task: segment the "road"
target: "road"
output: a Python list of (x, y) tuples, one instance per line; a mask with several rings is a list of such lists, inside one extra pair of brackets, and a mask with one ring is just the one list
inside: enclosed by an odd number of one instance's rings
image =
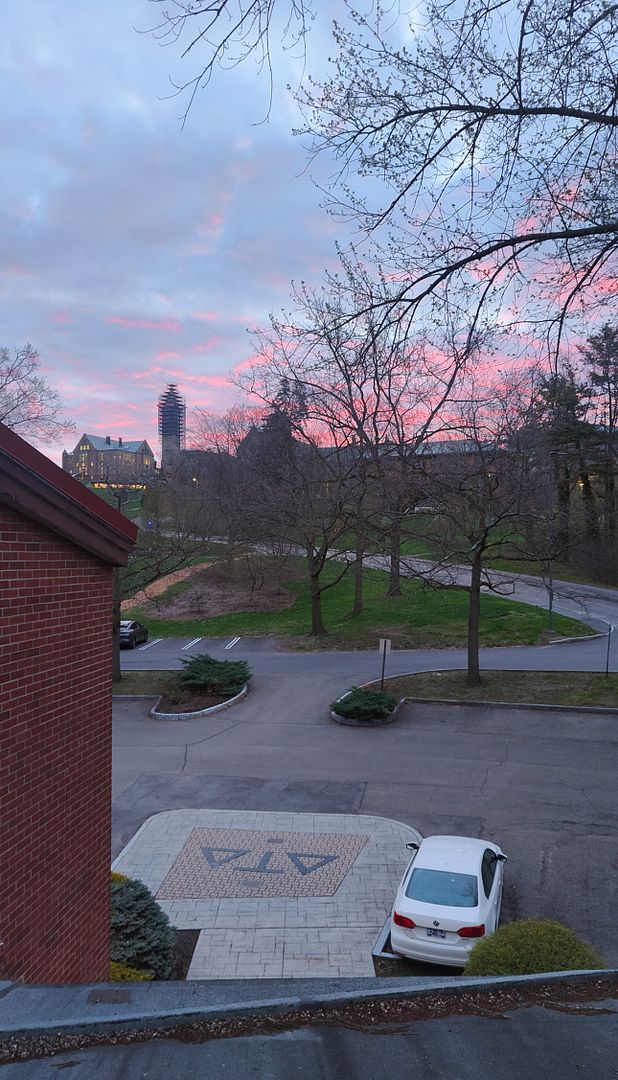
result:
[[(377, 650), (339, 651), (316, 650), (306, 651), (285, 651), (284, 644), (273, 637), (256, 638), (248, 636), (226, 639), (209, 637), (152, 639), (149, 643), (134, 650), (122, 650), (121, 661), (122, 670), (163, 670), (180, 668), (184, 657), (208, 652), (218, 659), (246, 659), (255, 675), (318, 676), (322, 679), (339, 678), (341, 688), (379, 676), (381, 663)], [(607, 654), (607, 636), (603, 636), (566, 643), (559, 643), (538, 647), (506, 647), (480, 649), (481, 667), (485, 669), (536, 670), (558, 671), (563, 670), (604, 671)], [(466, 668), (466, 649), (440, 649), (393, 650), (388, 657), (386, 675), (394, 675), (431, 670)], [(610, 670), (618, 670), (618, 634), (611, 636)]]

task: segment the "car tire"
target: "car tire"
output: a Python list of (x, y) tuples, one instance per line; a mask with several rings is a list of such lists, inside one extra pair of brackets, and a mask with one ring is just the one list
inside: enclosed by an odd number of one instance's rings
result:
[(135, 636), (132, 636), (130, 640), (130, 645), (131, 649), (135, 649), (137, 645), (137, 641)]

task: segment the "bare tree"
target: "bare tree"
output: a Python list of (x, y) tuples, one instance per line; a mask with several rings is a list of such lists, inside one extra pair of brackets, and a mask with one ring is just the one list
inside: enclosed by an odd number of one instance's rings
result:
[[(294, 292), (295, 311), (271, 320), (271, 327), (257, 336), (259, 362), (239, 377), (240, 386), (266, 403), (273, 402), (282, 385), (291, 385), (302, 398), (303, 410), (289, 419), (296, 436), (318, 446), (330, 445), (348, 465), (349, 474), (354, 469), (354, 499), (345, 515), (355, 534), (355, 615), (362, 609), (362, 565), (368, 539), (385, 533), (384, 521), (393, 526), (390, 594), (396, 595), (399, 589), (400, 523), (410, 505), (409, 475), (416, 453), (425, 440), (441, 431), (441, 413), (462, 371), (478, 351), (480, 336), (467, 330), (458, 334), (449, 323), (437, 330), (433, 341), (426, 335), (415, 340), (400, 334), (397, 316), (385, 327), (367, 300), (378, 291), (383, 297), (389, 292), (385, 282), (371, 283), (365, 273), (331, 283), (330, 288), (314, 292), (304, 286)], [(345, 304), (351, 296), (360, 312), (354, 320), (344, 317)]]
[(5, 347), (0, 348), (0, 421), (21, 435), (35, 442), (49, 443), (61, 436), (75, 431), (75, 424), (61, 415), (62, 406), (58, 393), (49, 386), (40, 371), (40, 357), (30, 344), (11, 350)]
[(271, 101), (273, 88), (271, 36), (275, 25), (283, 47), (299, 49), (304, 57), (305, 39), (313, 13), (313, 0), (171, 0), (148, 0), (161, 8), (159, 20), (151, 31), (162, 45), (179, 44), (181, 60), (198, 57), (194, 74), (179, 83), (173, 82), (174, 92), (186, 96), (187, 102), (182, 118), (184, 124), (199, 89), (208, 85), (217, 67), (234, 67), (248, 57), (255, 58), (259, 69), (266, 69), (268, 73)]
[[(302, 94), (315, 151), (336, 155), (341, 165), (339, 194), (332, 200), (346, 216), (353, 215), (376, 241), (384, 270), (396, 274), (401, 286), (395, 299), (414, 316), (432, 300), (456, 302), (478, 313), (502, 308), (514, 322), (543, 319), (556, 345), (566, 316), (584, 295), (590, 305), (596, 285), (603, 297), (616, 273), (618, 210), (615, 192), (618, 119), (618, 7), (603, 0), (528, 0), (524, 3), (466, 0), (460, 5), (434, 0), (419, 27), (379, 6), (366, 16), (357, 10), (335, 32), (334, 76)], [(367, 183), (367, 177), (379, 178), (380, 184)]]
[[(313, 136), (313, 152), (334, 155), (341, 166), (327, 197), (346, 217), (354, 216), (376, 243), (378, 261), (400, 284), (397, 300), (410, 317), (445, 299), (465, 310), (494, 315), (499, 306), (517, 324), (542, 321), (554, 349), (559, 342), (566, 317), (582, 300), (606, 302), (616, 275), (618, 212), (616, 201), (616, 136), (618, 129), (618, 6), (603, 0), (504, 0), (496, 5), (492, 0), (434, 0), (411, 14), (395, 4), (357, 6), (350, 0), (346, 17), (334, 27), (333, 76), (321, 83), (308, 82), (298, 97), (307, 115), (305, 132)], [(268, 64), (270, 31), (279, 12), (284, 15), (283, 34), (304, 38), (312, 6), (302, 0), (179, 1), (164, 12), (157, 33), (164, 40), (184, 40), (183, 56), (200, 55), (197, 74), (182, 84), (192, 99), (220, 62), (229, 67), (256, 52)], [(383, 296), (377, 302), (390, 308), (391, 299)]]
[[(428, 516), (425, 537), (438, 559), (427, 572), (418, 567), (416, 572), (438, 587), (464, 587), (469, 595), (467, 639), (469, 686), (480, 686), (479, 641), (481, 587), (497, 588), (488, 572), (488, 564), (520, 538), (522, 521), (535, 512), (532, 498), (533, 460), (527, 452), (520, 452), (515, 436), (518, 427), (528, 422), (536, 390), (531, 371), (524, 371), (501, 378), (471, 375), (451, 405), (451, 438), (437, 448), (428, 444), (424, 458), (418, 464), (417, 485), (436, 506), (436, 513)], [(469, 582), (462, 581), (458, 563), (470, 566)]]

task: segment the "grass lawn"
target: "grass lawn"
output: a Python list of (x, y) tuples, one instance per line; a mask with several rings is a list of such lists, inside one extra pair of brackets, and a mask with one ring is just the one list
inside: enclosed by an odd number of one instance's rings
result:
[(603, 673), (562, 672), (492, 671), (482, 672), (482, 687), (467, 688), (465, 671), (445, 671), (426, 673), (390, 679), (385, 682), (385, 688), (399, 697), (414, 697), (503, 701), (582, 706), (601, 706), (618, 708), (618, 675), (612, 673), (606, 678)]
[(177, 671), (163, 671), (149, 670), (147, 671), (124, 671), (120, 683), (113, 682), (113, 694), (146, 695), (158, 696), (171, 688), (178, 673)]
[[(385, 596), (389, 577), (384, 571), (366, 569), (365, 574), (365, 609), (360, 617), (350, 618), (353, 596), (353, 578), (349, 572), (336, 586), (323, 593), (323, 619), (329, 634), (317, 641), (308, 635), (310, 624), (310, 602), (303, 560), (294, 560), (290, 568), (290, 579), (284, 583), (297, 597), (291, 608), (272, 612), (250, 611), (201, 619), (183, 620), (151, 619), (137, 608), (125, 617), (135, 617), (146, 623), (152, 636), (194, 636), (275, 635), (287, 639), (295, 648), (374, 648), (380, 637), (390, 637), (397, 648), (462, 646), (466, 643), (468, 597), (466, 591), (454, 589), (442, 590), (423, 589), (419, 583), (403, 579), (401, 597), (393, 598)], [(546, 614), (543, 610), (491, 595), (482, 595), (480, 641), (482, 645), (534, 644), (545, 640)], [(556, 636), (584, 635), (591, 632), (575, 620), (555, 615)], [(324, 573), (334, 579), (340, 569), (336, 565), (330, 565)]]

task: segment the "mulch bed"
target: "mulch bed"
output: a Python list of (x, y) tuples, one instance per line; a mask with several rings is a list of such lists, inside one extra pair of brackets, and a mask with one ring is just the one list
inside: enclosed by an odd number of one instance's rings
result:
[(226, 695), (195, 693), (196, 694), (178, 695), (173, 695), (169, 696), (164, 693), (157, 705), (157, 712), (163, 712), (173, 713), (182, 712), (196, 712), (222, 703), (231, 699)]
[(175, 938), (172, 965), (172, 972), (170, 976), (170, 980), (185, 980), (190, 966), (191, 961), (200, 933), (200, 929), (185, 929), (181, 930), (175, 929), (174, 932)]

